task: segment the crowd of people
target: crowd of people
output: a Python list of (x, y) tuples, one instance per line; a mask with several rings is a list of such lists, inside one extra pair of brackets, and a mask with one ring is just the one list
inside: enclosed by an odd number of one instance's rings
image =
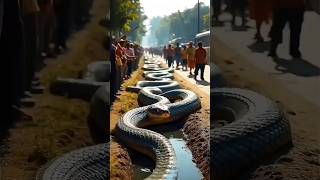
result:
[(0, 1), (0, 57), (8, 63), (5, 67), (9, 72), (8, 76), (10, 84), (8, 91), (10, 99), (10, 109), (18, 109), (26, 103), (27, 99), (33, 101), (29, 98), (35, 93), (41, 93), (43, 90), (35, 73), (40, 71), (44, 64), (43, 60), (48, 57), (53, 58), (60, 54), (65, 52), (68, 48), (66, 42), (72, 31), (80, 28), (90, 19), (89, 11), (92, 4), (92, 0), (7, 0), (5, 1)]
[(139, 44), (133, 43), (128, 40), (127, 41), (127, 36), (124, 36), (119, 39), (113, 37), (112, 39), (112, 43), (110, 53), (111, 51), (110, 58), (111, 64), (112, 74), (115, 75), (111, 80), (111, 102), (115, 101), (117, 91), (119, 90), (123, 81), (128, 79), (130, 78), (133, 71), (133, 70), (137, 69), (140, 57), (141, 57), (143, 53), (143, 49)]
[(299, 49), (300, 43), (300, 36), (304, 19), (304, 13), (306, 8), (306, 4), (305, 0), (266, 0), (262, 1), (258, 0), (212, 0), (213, 10), (214, 10), (213, 17), (213, 26), (221, 26), (225, 23), (219, 19), (219, 18), (223, 11), (229, 11), (232, 15), (232, 19), (231, 24), (233, 28), (237, 27), (235, 20), (237, 15), (239, 14), (241, 18), (241, 23), (240, 27), (245, 27), (247, 22), (246, 11), (249, 10), (250, 16), (255, 21), (256, 25), (256, 33), (253, 38), (259, 43), (264, 42), (264, 38), (261, 32), (261, 27), (263, 23), (269, 24), (272, 21), (272, 25), (269, 32), (269, 38), (271, 39), (271, 43), (269, 51), (269, 56), (276, 58), (278, 57), (277, 52), (278, 45), (282, 43), (283, 34), (283, 30), (286, 24), (289, 23), (290, 33), (290, 44), (289, 51), (290, 55), (294, 58), (301, 58), (301, 53)]
[(197, 77), (200, 70), (200, 77), (204, 82), (204, 75), (205, 65), (207, 65), (208, 64), (207, 59), (207, 53), (203, 46), (202, 42), (198, 42), (197, 44), (197, 48), (193, 46), (193, 42), (189, 42), (188, 44), (183, 44), (185, 45), (180, 46), (180, 43), (176, 43), (175, 47), (173, 47), (171, 43), (167, 46), (163, 47), (162, 51), (162, 55), (165, 59), (168, 66), (169, 67), (176, 68), (178, 71), (180, 65), (182, 70), (187, 71), (189, 67), (189, 73), (197, 82)]

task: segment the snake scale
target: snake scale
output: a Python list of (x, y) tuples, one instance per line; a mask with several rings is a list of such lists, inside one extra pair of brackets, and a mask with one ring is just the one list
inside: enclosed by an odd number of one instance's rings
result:
[(176, 81), (173, 81), (173, 69), (160, 68), (160, 64), (152, 59), (145, 59), (145, 64), (143, 68), (145, 77), (149, 76), (154, 78), (152, 82), (149, 77), (149, 81), (139, 81), (135, 87), (128, 87), (127, 90), (130, 91), (138, 92), (138, 100), (140, 107), (131, 110), (125, 113), (118, 122), (116, 136), (123, 142), (130, 147), (152, 158), (156, 163), (155, 168), (150, 176), (145, 179), (177, 179), (178, 173), (176, 162), (176, 156), (173, 147), (168, 139), (162, 135), (156, 132), (144, 128), (148, 126), (173, 122), (184, 118), (185, 117), (201, 108), (201, 104), (200, 100), (196, 94), (190, 91), (182, 89)]

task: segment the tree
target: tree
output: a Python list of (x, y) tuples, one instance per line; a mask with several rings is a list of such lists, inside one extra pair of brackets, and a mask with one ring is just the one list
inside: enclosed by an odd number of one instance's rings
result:
[[(144, 36), (145, 30), (145, 26), (143, 25), (143, 21), (147, 18), (143, 13), (141, 5), (139, 0), (111, 0), (110, 5), (110, 21), (109, 28), (114, 31), (121, 31), (125, 34), (131, 33), (129, 34), (133, 36), (135, 42), (136, 41), (141, 41), (143, 34)], [(134, 27), (139, 26), (136, 28)]]

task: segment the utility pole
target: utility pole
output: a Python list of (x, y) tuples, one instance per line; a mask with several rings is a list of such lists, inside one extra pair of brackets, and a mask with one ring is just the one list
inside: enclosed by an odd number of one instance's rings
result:
[(200, 33), (200, 4), (199, 0), (198, 1), (198, 20), (197, 33)]

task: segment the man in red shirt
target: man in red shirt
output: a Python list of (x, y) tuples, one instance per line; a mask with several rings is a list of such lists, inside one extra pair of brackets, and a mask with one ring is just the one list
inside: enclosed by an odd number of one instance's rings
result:
[(273, 23), (270, 34), (271, 38), (271, 46), (269, 56), (276, 58), (277, 56), (277, 48), (280, 43), (282, 43), (282, 31), (288, 21), (290, 30), (290, 55), (294, 58), (301, 58), (301, 54), (299, 49), (300, 43), (300, 37), (302, 26), (304, 19), (305, 4), (304, 0), (273, 0)]
[(200, 70), (201, 72), (201, 80), (204, 80), (204, 72), (205, 66), (207, 63), (206, 57), (207, 55), (206, 51), (202, 46), (202, 42), (198, 42), (198, 47), (195, 52), (195, 64), (196, 66), (194, 74), (195, 73), (194, 79), (197, 80), (198, 71)]

